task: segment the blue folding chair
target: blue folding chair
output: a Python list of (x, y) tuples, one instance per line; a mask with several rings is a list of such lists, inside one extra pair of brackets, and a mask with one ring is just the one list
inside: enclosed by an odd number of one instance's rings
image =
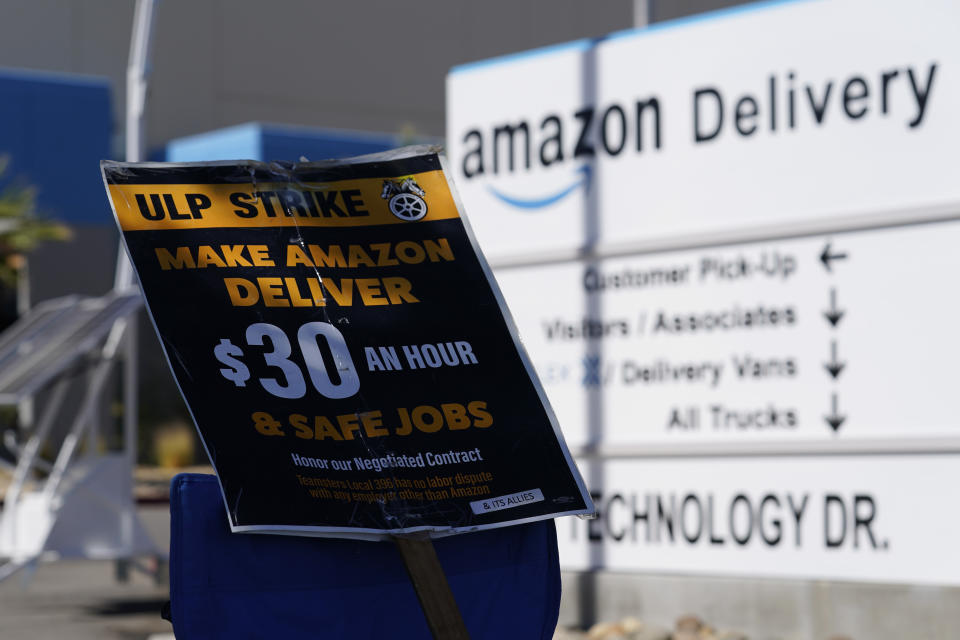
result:
[[(263, 638), (302, 639), (431, 639), (431, 635), (419, 603), (394, 543), (251, 534), (231, 534), (215, 475), (183, 474), (174, 477), (171, 489), (170, 612), (177, 640)], [(433, 543), (472, 640), (552, 639), (558, 618), (561, 592), (556, 533), (552, 519), (525, 525), (447, 537)]]

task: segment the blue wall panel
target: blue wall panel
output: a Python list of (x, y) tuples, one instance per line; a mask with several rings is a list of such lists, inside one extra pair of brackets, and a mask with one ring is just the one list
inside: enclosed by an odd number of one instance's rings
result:
[(300, 127), (254, 123), (240, 125), (174, 140), (169, 143), (166, 150), (166, 160), (173, 162), (187, 162), (246, 159), (266, 161), (297, 161), (302, 156), (312, 160), (347, 157), (387, 150), (402, 144), (397, 135), (332, 129)]
[(111, 113), (109, 84), (107, 79), (12, 70), (0, 70), (0, 154), (8, 156), (10, 163), (0, 187), (15, 182), (32, 184), (38, 190), (38, 204), (43, 214), (71, 224), (113, 224), (99, 171), (99, 161), (110, 156)]

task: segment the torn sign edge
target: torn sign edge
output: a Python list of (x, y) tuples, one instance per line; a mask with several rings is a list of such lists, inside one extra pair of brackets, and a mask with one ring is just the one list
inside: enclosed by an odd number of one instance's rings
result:
[[(171, 163), (161, 162), (126, 162), (102, 160), (100, 164), (105, 190), (128, 259), (133, 267), (142, 294), (143, 288), (110, 192), (111, 176), (129, 176), (135, 170), (151, 169), (164, 170), (210, 167), (235, 167), (239, 173), (248, 173), (254, 182), (258, 171), (283, 176), (289, 181), (291, 173), (303, 170), (317, 170), (355, 165), (373, 164), (423, 156), (436, 156), (465, 233), (503, 318), (513, 344), (552, 428), (555, 440), (563, 455), (568, 470), (585, 507), (493, 523), (461, 527), (428, 525), (385, 529), (356, 527), (284, 525), (235, 525), (215, 460), (211, 454), (192, 409), (175, 374), (174, 380), (216, 475), (228, 522), (232, 532), (377, 541), (414, 534), (425, 534), (435, 538), (518, 525), (565, 516), (596, 517), (596, 509), (586, 485), (565, 441), (558, 420), (530, 358), (519, 336), (517, 326), (487, 260), (482, 252), (466, 215), (463, 202), (451, 177), (448, 162), (441, 147), (434, 145), (417, 145), (347, 158), (305, 162), (266, 162), (251, 160), (231, 160)], [(143, 296), (149, 319), (162, 344), (163, 339), (147, 299)], [(167, 346), (162, 350), (168, 367), (173, 371)]]

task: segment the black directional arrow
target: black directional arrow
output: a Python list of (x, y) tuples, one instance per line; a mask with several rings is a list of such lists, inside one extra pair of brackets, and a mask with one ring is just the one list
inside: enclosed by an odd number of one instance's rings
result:
[(831, 271), (831, 262), (835, 260), (844, 260), (848, 257), (846, 253), (831, 253), (831, 243), (828, 241), (819, 257), (828, 272)]
[(830, 322), (831, 326), (836, 327), (845, 314), (845, 311), (838, 309), (836, 299), (837, 299), (836, 290), (831, 287), (830, 294), (830, 309), (824, 312), (825, 318)]
[(838, 361), (837, 356), (837, 344), (836, 340), (831, 340), (831, 361), (824, 364), (826, 369), (835, 380), (836, 380), (846, 365), (846, 363)]
[(837, 432), (846, 419), (846, 416), (838, 414), (838, 398), (836, 393), (832, 393), (831, 415), (823, 416), (825, 420), (832, 429)]

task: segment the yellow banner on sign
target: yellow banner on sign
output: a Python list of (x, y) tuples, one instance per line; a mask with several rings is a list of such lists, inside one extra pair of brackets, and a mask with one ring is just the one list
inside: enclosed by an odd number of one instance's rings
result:
[(112, 184), (108, 187), (121, 225), (124, 231), (232, 227), (354, 227), (430, 221), (457, 218), (459, 214), (444, 176), (441, 171), (431, 171), (400, 178), (370, 178), (319, 183), (205, 184)]

